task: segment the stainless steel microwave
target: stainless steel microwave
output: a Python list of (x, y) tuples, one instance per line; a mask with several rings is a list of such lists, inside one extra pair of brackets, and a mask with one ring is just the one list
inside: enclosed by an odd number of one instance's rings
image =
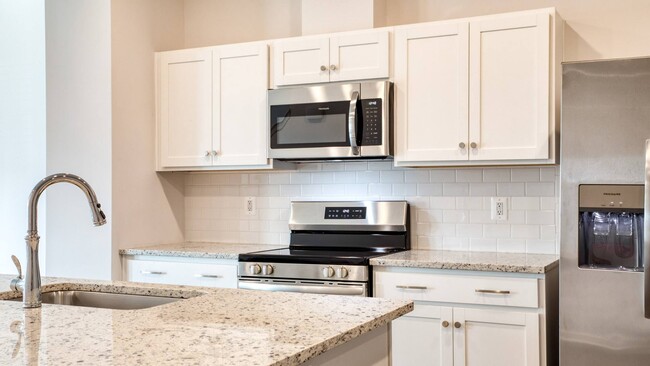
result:
[(319, 85), (277, 89), (268, 91), (270, 140), (269, 149), (269, 158), (291, 160), (383, 159), (392, 156), (392, 83), (388, 81)]

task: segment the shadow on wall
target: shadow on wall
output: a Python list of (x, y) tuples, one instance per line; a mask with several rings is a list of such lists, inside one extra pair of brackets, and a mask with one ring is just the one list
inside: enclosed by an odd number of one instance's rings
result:
[(185, 174), (172, 172), (161, 173), (159, 172), (157, 176), (163, 190), (164, 194), (167, 199), (166, 201), (172, 212), (179, 232), (184, 232), (185, 228), (185, 214), (184, 210), (175, 209), (173, 208), (184, 207), (184, 178)]

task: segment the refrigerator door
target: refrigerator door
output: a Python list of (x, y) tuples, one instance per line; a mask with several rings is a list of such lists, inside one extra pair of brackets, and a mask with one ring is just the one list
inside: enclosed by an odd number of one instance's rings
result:
[[(650, 365), (650, 319), (646, 319), (648, 298), (644, 293), (650, 291), (644, 284), (644, 273), (640, 272), (591, 269), (581, 269), (578, 262), (579, 222), (578, 185), (583, 184), (643, 184), (647, 178), (645, 141), (650, 138), (650, 58), (563, 64), (560, 208), (561, 212), (560, 307), (560, 364), (566, 366)], [(646, 268), (650, 264), (645, 248)], [(644, 206), (648, 209), (647, 194)], [(648, 235), (644, 235), (647, 247)]]

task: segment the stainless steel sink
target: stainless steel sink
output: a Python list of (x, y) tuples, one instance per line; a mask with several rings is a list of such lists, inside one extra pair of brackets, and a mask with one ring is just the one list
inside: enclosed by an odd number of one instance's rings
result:
[[(162, 305), (184, 299), (179, 298), (152, 296), (145, 295), (125, 294), (71, 290), (61, 291), (46, 292), (42, 293), (42, 302), (49, 304), (68, 305), (111, 309), (128, 310), (142, 309)], [(9, 299), (12, 301), (22, 301), (22, 298)]]

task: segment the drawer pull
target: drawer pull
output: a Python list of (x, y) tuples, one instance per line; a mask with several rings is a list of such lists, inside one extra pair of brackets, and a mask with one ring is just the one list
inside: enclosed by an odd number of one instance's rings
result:
[(476, 289), (475, 291), (476, 293), (495, 294), (499, 294), (506, 295), (512, 293), (508, 290), (494, 290), (480, 289)]
[(426, 286), (422, 286), (404, 285), (396, 285), (396, 288), (403, 289), (421, 290), (425, 290), (429, 288)]
[(223, 276), (222, 275), (208, 274), (196, 274), (195, 277), (202, 278), (223, 278)]
[(168, 273), (161, 271), (151, 271), (143, 270), (142, 269), (141, 274), (150, 275), (165, 275)]

